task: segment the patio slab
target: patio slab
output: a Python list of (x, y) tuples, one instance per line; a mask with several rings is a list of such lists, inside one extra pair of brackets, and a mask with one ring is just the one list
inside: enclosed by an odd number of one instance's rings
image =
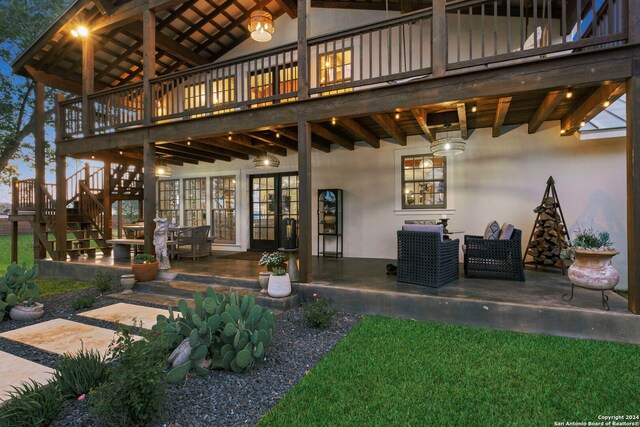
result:
[(149, 329), (156, 323), (157, 315), (162, 315), (169, 316), (168, 310), (136, 305), (125, 303), (117, 303), (111, 305), (82, 313), (79, 315), (86, 317), (132, 326), (138, 326), (142, 323), (142, 328)]
[(13, 386), (19, 386), (22, 382), (26, 382), (31, 379), (40, 384), (46, 384), (53, 376), (53, 369), (8, 353), (0, 351), (0, 366), (2, 366), (2, 375), (0, 375), (0, 403), (8, 399), (9, 393), (13, 391)]
[(1, 337), (36, 347), (49, 352), (59, 354), (78, 352), (84, 345), (84, 349), (95, 349), (101, 353), (105, 353), (112, 341), (115, 335), (115, 331), (111, 330), (62, 319), (54, 319), (47, 321), (10, 331), (0, 334)]

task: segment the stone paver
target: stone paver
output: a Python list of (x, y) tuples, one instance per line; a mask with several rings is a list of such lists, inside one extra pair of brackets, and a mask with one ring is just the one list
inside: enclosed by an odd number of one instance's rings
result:
[(44, 384), (53, 377), (53, 369), (10, 354), (0, 350), (0, 365), (2, 368), (2, 373), (0, 376), (0, 403), (8, 398), (9, 393), (13, 391), (12, 385), (18, 387), (22, 382), (26, 382), (31, 379), (41, 384)]
[(115, 331), (111, 330), (62, 319), (54, 319), (47, 321), (10, 331), (0, 334), (2, 337), (39, 348), (46, 351), (59, 354), (70, 353), (74, 353), (78, 351), (84, 346), (85, 349), (95, 349), (102, 353), (106, 352), (115, 335)]
[(133, 326), (139, 326), (141, 322), (144, 328), (149, 329), (156, 323), (157, 315), (162, 315), (169, 316), (168, 310), (136, 305), (125, 303), (117, 303), (111, 305), (82, 313), (81, 316), (118, 323)]

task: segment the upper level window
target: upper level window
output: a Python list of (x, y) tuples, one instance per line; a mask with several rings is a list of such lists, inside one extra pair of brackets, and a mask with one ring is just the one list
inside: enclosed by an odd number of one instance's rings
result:
[[(256, 100), (290, 94), (292, 97), (278, 99), (274, 102), (285, 102), (295, 100), (297, 96), (298, 84), (298, 69), (297, 64), (289, 64), (260, 70), (252, 71), (249, 76), (250, 84), (250, 96), (251, 100)], [(273, 104), (274, 100), (269, 100), (264, 102), (253, 104), (252, 107), (256, 107)]]
[(402, 156), (402, 170), (401, 174), (402, 204), (402, 209), (441, 209), (446, 208), (446, 161), (444, 157), (435, 157), (431, 155), (412, 155), (408, 156)]
[[(350, 48), (323, 53), (318, 56), (320, 87), (329, 86), (350, 82), (352, 79), (352, 50)], [(347, 89), (324, 92), (322, 94), (333, 94), (347, 91)]]
[(235, 76), (231, 76), (226, 78), (211, 81), (212, 97), (212, 107), (215, 109), (214, 114), (232, 111), (234, 109), (224, 109), (223, 107), (236, 102), (235, 83)]

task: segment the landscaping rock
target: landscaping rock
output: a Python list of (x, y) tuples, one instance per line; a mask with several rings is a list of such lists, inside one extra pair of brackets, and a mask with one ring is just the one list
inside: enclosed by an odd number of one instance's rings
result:
[(175, 350), (171, 354), (168, 359), (169, 364), (173, 368), (183, 364), (189, 360), (191, 349), (189, 339), (185, 338)]

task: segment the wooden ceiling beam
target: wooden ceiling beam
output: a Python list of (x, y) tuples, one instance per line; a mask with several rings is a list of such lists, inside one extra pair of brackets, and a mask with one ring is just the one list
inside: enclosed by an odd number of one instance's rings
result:
[(175, 164), (184, 163), (197, 165), (200, 161), (190, 158), (185, 158), (178, 155), (174, 153), (171, 154), (156, 152), (157, 160), (162, 161), (168, 163)]
[(342, 118), (337, 121), (338, 124), (349, 132), (356, 137), (362, 140), (370, 145), (374, 148), (380, 148), (380, 138), (372, 132), (369, 129), (362, 125), (354, 119), (346, 118)]
[(461, 138), (465, 140), (469, 139), (468, 138), (468, 129), (466, 111), (466, 107), (465, 103), (457, 103), (458, 120), (459, 124), (461, 133)]
[(297, 8), (296, 1), (292, 0), (276, 0), (276, 3), (288, 14), (291, 19), (296, 19), (297, 17)]
[(495, 139), (500, 136), (501, 129), (503, 125), (511, 103), (512, 97), (503, 97), (499, 99), (494, 118), (492, 129), (492, 135)]
[(183, 2), (185, 0), (133, 0), (123, 4), (118, 8), (113, 10), (110, 15), (104, 16), (94, 22), (89, 30), (96, 33), (102, 32), (139, 20), (145, 10), (150, 9), (156, 11), (168, 9)]
[(291, 142), (276, 138), (268, 138), (263, 136), (250, 133), (246, 133), (245, 135), (251, 138), (262, 142), (267, 144), (267, 146), (276, 146), (297, 151), (297, 144)]
[(550, 91), (545, 97), (536, 110), (528, 123), (528, 134), (534, 134), (553, 112), (560, 103), (566, 96), (568, 90), (558, 90), (554, 91)]
[(197, 139), (192, 139), (181, 142), (187, 146), (191, 146), (199, 150), (213, 153), (233, 158), (237, 158), (245, 160), (250, 159), (248, 154), (226, 149), (221, 147), (217, 147), (213, 145)]
[(294, 131), (290, 131), (289, 129), (282, 127), (275, 127), (269, 129), (273, 131), (274, 132), (278, 132), (282, 135), (296, 142), (298, 142), (298, 138), (297, 129)]
[(562, 134), (566, 136), (572, 134), (580, 128), (583, 121), (588, 122), (605, 109), (604, 103), (607, 101), (611, 103), (618, 99), (625, 91), (625, 85), (622, 83), (605, 84), (599, 87), (588, 96), (585, 101), (574, 110), (561, 119), (561, 128)]
[(75, 94), (82, 94), (82, 86), (80, 83), (70, 80), (68, 80), (64, 77), (37, 70), (27, 65), (24, 67), (34, 80), (44, 84), (47, 86), (71, 92)]
[(173, 142), (164, 142), (160, 143), (156, 143), (156, 147), (160, 147), (169, 149), (176, 152), (181, 153), (188, 155), (192, 155), (199, 156), (202, 158), (211, 158), (227, 162), (229, 162), (233, 159), (229, 156), (223, 155), (219, 153), (209, 149), (201, 149), (195, 146), (195, 143), (190, 145)]
[[(270, 145), (267, 143), (262, 142), (261, 145), (257, 146), (253, 143), (252, 138), (246, 135), (242, 134), (235, 134), (231, 135), (231, 141), (247, 147), (258, 148), (265, 151), (282, 156), (287, 156), (287, 149), (283, 147), (275, 145)], [(227, 135), (227, 140), (229, 140), (228, 137)]]
[[(310, 124), (312, 133), (314, 133), (332, 143), (339, 145), (348, 150), (354, 150), (354, 142), (343, 137), (330, 130), (319, 124), (311, 122)], [(313, 137), (312, 142), (313, 144)]]
[(405, 146), (407, 143), (407, 138), (405, 133), (396, 122), (392, 117), (386, 114), (375, 114), (371, 116), (389, 135), (391, 135), (400, 145)]
[[(373, 10), (379, 10), (383, 11), (386, 10), (386, 6), (385, 2), (375, 2), (371, 1), (367, 2), (337, 1), (311, 0), (311, 7), (324, 8), (341, 9), (339, 8), (348, 9)], [(400, 2), (389, 2), (389, 10), (396, 11), (400, 11)]]
[(222, 148), (231, 152), (234, 152), (240, 155), (247, 155), (256, 156), (265, 155), (267, 151), (257, 148), (259, 147), (251, 147), (236, 143), (222, 137), (218, 137), (214, 138), (198, 138), (198, 141), (208, 144), (213, 146)]
[(195, 161), (201, 161), (210, 163), (214, 163), (216, 159), (212, 157), (195, 154), (192, 152), (185, 152), (179, 148), (169, 147), (165, 145), (155, 145), (156, 153), (169, 155), (180, 159), (184, 161), (184, 159)]
[(106, 15), (109, 13), (111, 6), (104, 0), (93, 0), (93, 2), (97, 9), (102, 15)]
[(413, 109), (412, 112), (423, 133), (423, 136), (428, 140), (426, 141), (432, 142), (436, 140), (434, 134), (428, 126), (427, 115), (426, 111), (423, 109)]

